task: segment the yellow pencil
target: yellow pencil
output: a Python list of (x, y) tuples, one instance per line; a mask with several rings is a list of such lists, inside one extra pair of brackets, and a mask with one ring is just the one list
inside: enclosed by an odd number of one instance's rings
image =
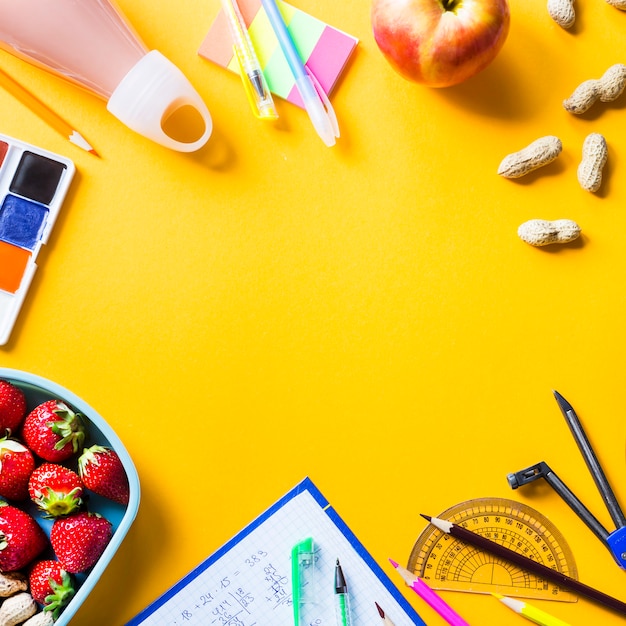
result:
[(98, 154), (79, 132), (74, 129), (74, 128), (23, 86), (17, 82), (4, 71), (0, 69), (0, 86), (10, 93), (23, 104), (36, 114), (54, 129), (66, 137), (71, 142), (83, 149), (98, 156)]
[(504, 604), (517, 613), (541, 626), (569, 626), (567, 623), (544, 612), (525, 602), (497, 594), (492, 594)]

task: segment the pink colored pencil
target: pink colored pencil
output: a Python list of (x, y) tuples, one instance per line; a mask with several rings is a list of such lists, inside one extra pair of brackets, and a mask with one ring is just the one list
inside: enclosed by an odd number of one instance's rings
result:
[(414, 590), (416, 594), (426, 602), (432, 608), (451, 626), (469, 626), (467, 622), (460, 617), (443, 599), (420, 578), (391, 559), (388, 560), (403, 578), (406, 584)]

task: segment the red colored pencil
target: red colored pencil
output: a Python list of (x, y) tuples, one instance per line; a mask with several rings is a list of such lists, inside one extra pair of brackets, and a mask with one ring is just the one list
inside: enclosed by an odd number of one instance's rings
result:
[(378, 603), (375, 602), (376, 607), (384, 625), (387, 626), (395, 626), (395, 625), (391, 620), (385, 613)]

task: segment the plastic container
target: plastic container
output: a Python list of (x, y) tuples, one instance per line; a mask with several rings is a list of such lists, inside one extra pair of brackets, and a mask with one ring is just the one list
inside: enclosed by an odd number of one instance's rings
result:
[[(97, 412), (76, 395), (59, 385), (39, 376), (14, 369), (0, 368), (0, 378), (8, 381), (20, 388), (26, 396), (28, 412), (44, 401), (51, 399), (60, 399), (84, 416), (86, 428), (85, 448), (97, 443), (111, 448), (116, 451), (122, 462), (129, 480), (130, 490), (129, 502), (126, 507), (92, 493), (89, 494), (88, 509), (101, 514), (112, 523), (113, 536), (97, 563), (86, 573), (74, 575), (78, 591), (56, 621), (54, 626), (66, 626), (94, 587), (116, 552), (127, 533), (137, 514), (140, 498), (140, 487), (138, 475), (130, 456), (113, 430)], [(22, 507), (35, 518), (49, 536), (52, 521), (44, 519), (33, 504)], [(53, 558), (51, 553), (48, 558)]]
[(20, 58), (45, 69), (82, 87), (106, 100), (108, 110), (127, 126), (144, 136), (169, 148), (184, 152), (195, 151), (205, 144), (212, 132), (212, 120), (206, 105), (182, 72), (158, 51), (148, 49), (123, 14), (111, 0), (0, 0), (0, 47)]

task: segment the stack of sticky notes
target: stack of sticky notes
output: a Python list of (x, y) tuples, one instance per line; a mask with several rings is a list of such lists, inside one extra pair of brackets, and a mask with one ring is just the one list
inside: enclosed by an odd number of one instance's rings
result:
[[(290, 34), (303, 61), (315, 76), (326, 93), (331, 93), (347, 62), (358, 43), (357, 39), (286, 3), (279, 0), (278, 4)], [(273, 94), (285, 99), (299, 106), (303, 106), (291, 72), (260, 0), (238, 0), (238, 5), (248, 27), (248, 31), (269, 87)], [(239, 68), (233, 50), (233, 45), (225, 14), (220, 10), (198, 52), (201, 57), (239, 74)]]

